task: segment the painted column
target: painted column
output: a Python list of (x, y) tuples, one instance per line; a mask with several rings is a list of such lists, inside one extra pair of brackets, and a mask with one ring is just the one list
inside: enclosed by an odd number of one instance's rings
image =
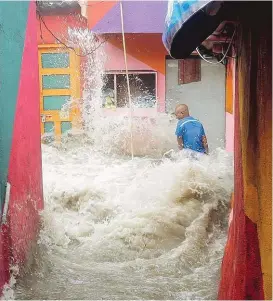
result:
[[(222, 300), (272, 300), (272, 30), (271, 26), (272, 14), (272, 3), (264, 3), (262, 8), (258, 2), (252, 4), (248, 4), (248, 14), (243, 15), (237, 41), (238, 60), (236, 70), (235, 121), (235, 191), (233, 212), (230, 224), (227, 243), (222, 265), (221, 280), (218, 298)], [(264, 15), (257, 23), (253, 23), (253, 17), (259, 8)]]
[[(7, 1), (0, 2), (0, 18), (1, 22), (0, 39), (1, 48), (0, 55), (0, 79), (1, 77), (0, 102), (0, 155), (0, 203), (2, 209), (4, 199), (10, 153), (15, 112), (20, 76), (20, 72), (25, 35), (26, 24), (28, 15), (29, 1), (18, 2), (18, 5), (15, 10), (14, 5)], [(16, 19), (16, 23), (11, 21)]]
[(6, 182), (9, 182), (11, 187), (9, 201), (6, 214), (2, 216), (0, 238), (0, 292), (4, 285), (9, 279), (9, 268), (10, 264), (16, 264), (20, 267), (25, 263), (30, 253), (31, 246), (37, 235), (39, 219), (39, 210), (43, 208), (42, 193), (42, 174), (40, 132), (39, 96), (38, 65), (36, 26), (36, 6), (34, 1), (18, 1), (15, 8), (13, 2), (5, 1), (0, 3), (0, 20), (1, 25), (0, 36), (1, 41), (0, 62), (0, 76), (1, 80), (0, 99), (0, 147), (1, 159), (0, 163), (1, 171), (0, 175), (1, 185), (1, 200), (3, 206)]

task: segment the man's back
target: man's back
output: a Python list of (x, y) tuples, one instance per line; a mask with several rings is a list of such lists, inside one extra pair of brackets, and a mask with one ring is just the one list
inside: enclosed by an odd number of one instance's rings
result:
[(190, 149), (194, 151), (205, 153), (206, 151), (203, 144), (203, 137), (205, 137), (205, 134), (203, 126), (198, 120), (190, 116), (184, 118), (179, 120), (177, 125), (176, 132), (177, 133), (175, 133), (177, 137), (182, 137), (183, 143), (183, 148), (188, 149)]

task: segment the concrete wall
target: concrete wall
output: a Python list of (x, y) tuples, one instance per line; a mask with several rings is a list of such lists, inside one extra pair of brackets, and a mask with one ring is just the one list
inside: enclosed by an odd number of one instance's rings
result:
[(209, 143), (210, 150), (214, 149), (217, 147), (225, 147), (225, 72), (225, 68), (222, 64), (214, 65), (201, 61), (201, 81), (182, 85), (178, 85), (178, 60), (167, 59), (166, 62), (166, 110), (170, 113), (174, 111), (175, 106), (179, 103), (184, 103), (188, 105), (192, 116), (199, 119), (203, 123)]
[[(24, 47), (22, 58), (19, 87), (17, 99), (11, 152), (9, 166), (8, 180), (11, 184), (11, 194), (9, 206), (9, 222), (13, 262), (20, 265), (26, 260), (30, 246), (38, 231), (39, 217), (39, 211), (43, 209), (42, 190), (42, 171), (41, 150), (40, 127), (39, 87), (38, 66), (38, 56), (37, 49), (35, 12), (33, 3), (31, 3), (28, 17)], [(24, 207), (24, 211), (19, 209)]]
[[(5, 76), (6, 81), (2, 80), (1, 92), (7, 94), (1, 94), (1, 103), (6, 104), (3, 108), (6, 118), (5, 131), (0, 133), (0, 141), (6, 141), (9, 146), (4, 157), (7, 158), (8, 172), (7, 180), (11, 186), (9, 204), (6, 219), (2, 220), (0, 235), (0, 295), (4, 284), (9, 280), (9, 269), (11, 265), (18, 265), (20, 268), (27, 259), (32, 244), (36, 237), (39, 227), (39, 210), (43, 208), (42, 191), (42, 174), (40, 128), (39, 99), (38, 62), (36, 31), (36, 7), (34, 1), (22, 1), (17, 3), (14, 11), (14, 2), (0, 2), (0, 11), (4, 12), (5, 16), (0, 13), (3, 30), (0, 34), (5, 33), (10, 38), (3, 48), (1, 45), (0, 69)], [(16, 18), (16, 22), (9, 21)], [(1, 118), (2, 123), (5, 120)]]
[(20, 77), (20, 71), (22, 56), (24, 45), (25, 30), (27, 21), (28, 3), (23, 4), (18, 7), (19, 13), (16, 14), (19, 16), (17, 23), (10, 21), (13, 16), (13, 8), (5, 1), (1, 2), (0, 17), (0, 25), (1, 29), (0, 34), (1, 41), (5, 41), (5, 43), (1, 43), (0, 60), (0, 76), (1, 80), (0, 87), (0, 148), (0, 199), (1, 212), (5, 193), (5, 188), (7, 179), (8, 165), (10, 153), (10, 149), (12, 140), (12, 134), (16, 102)]

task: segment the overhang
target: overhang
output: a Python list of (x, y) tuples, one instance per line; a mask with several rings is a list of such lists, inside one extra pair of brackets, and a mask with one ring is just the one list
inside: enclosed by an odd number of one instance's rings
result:
[(194, 50), (207, 40), (224, 40), (228, 43), (230, 36), (230, 31), (226, 32), (223, 36), (224, 20), (235, 19), (232, 17), (236, 14), (232, 13), (232, 8), (234, 8), (234, 3), (230, 1), (190, 0), (192, 1), (169, 1), (168, 6), (168, 10), (165, 22), (165, 29), (163, 35), (163, 42), (167, 50), (171, 56), (176, 59), (184, 59), (190, 56)]

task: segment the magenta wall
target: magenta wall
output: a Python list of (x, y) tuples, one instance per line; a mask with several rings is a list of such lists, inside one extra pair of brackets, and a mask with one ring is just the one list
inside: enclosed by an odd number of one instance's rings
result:
[(29, 8), (23, 54), (21, 66), (20, 78), (13, 131), (12, 145), (10, 157), (8, 176), (8, 181), (11, 185), (11, 191), (8, 212), (8, 216), (6, 224), (2, 225), (0, 241), (0, 292), (4, 283), (8, 281), (9, 275), (8, 268), (10, 264), (23, 264), (30, 249), (31, 245), (37, 234), (39, 219), (39, 210), (43, 208), (42, 189), (42, 175), (41, 152), (40, 129), (39, 88), (38, 61), (36, 26), (36, 9), (35, 2), (31, 1)]
[(11, 196), (9, 206), (9, 222), (12, 247), (12, 255), (15, 262), (18, 263), (23, 261), (28, 250), (31, 241), (35, 236), (37, 231), (38, 215), (38, 210), (42, 209), (42, 176), (41, 153), (40, 126), (39, 87), (38, 64), (38, 53), (36, 33), (36, 16), (35, 3), (31, 1), (29, 14), (21, 69), (19, 89), (16, 111), (12, 145), (8, 177), (8, 180), (11, 185)]

